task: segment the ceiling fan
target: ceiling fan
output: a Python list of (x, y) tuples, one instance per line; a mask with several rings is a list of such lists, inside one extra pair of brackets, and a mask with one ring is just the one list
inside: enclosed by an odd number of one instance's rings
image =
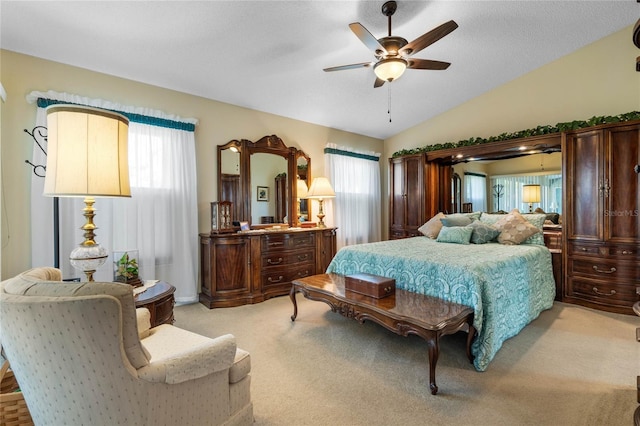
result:
[(382, 7), (382, 14), (388, 17), (388, 36), (377, 39), (360, 23), (352, 23), (348, 26), (354, 33), (367, 47), (373, 51), (377, 61), (361, 63), (325, 68), (326, 72), (345, 70), (349, 69), (373, 67), (376, 77), (374, 88), (380, 87), (386, 82), (394, 81), (402, 75), (406, 68), (415, 69), (444, 70), (449, 67), (451, 63), (410, 57), (434, 43), (458, 28), (457, 23), (451, 20), (439, 26), (408, 43), (406, 39), (391, 35), (391, 18), (397, 8), (397, 1), (386, 1)]

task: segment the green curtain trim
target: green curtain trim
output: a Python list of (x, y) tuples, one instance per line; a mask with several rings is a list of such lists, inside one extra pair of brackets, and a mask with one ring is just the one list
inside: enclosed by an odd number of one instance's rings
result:
[(401, 150), (394, 153), (391, 158), (402, 156), (455, 148), (478, 145), (486, 143), (516, 139), (542, 135), (566, 132), (599, 125), (631, 121), (640, 120), (640, 114), (639, 110), (613, 116), (595, 116), (587, 120), (575, 120), (570, 122), (558, 123), (555, 126), (547, 125), (511, 133), (505, 133), (487, 138), (473, 137), (469, 139), (455, 142), (440, 143), (419, 148)]
[(370, 155), (341, 150), (333, 148), (325, 148), (324, 151), (325, 154), (332, 154), (345, 156), (363, 159), (372, 161), (379, 162), (379, 157)]
[[(120, 114), (128, 118), (130, 122), (134, 122), (142, 124), (187, 131), (195, 132), (195, 124), (147, 116), (139, 114), (131, 113), (115, 110), (110, 110)], [(62, 104), (68, 104), (86, 106), (90, 105), (86, 105), (76, 104), (69, 102), (41, 98), (37, 98), (37, 106), (41, 108), (45, 108), (51, 105)]]

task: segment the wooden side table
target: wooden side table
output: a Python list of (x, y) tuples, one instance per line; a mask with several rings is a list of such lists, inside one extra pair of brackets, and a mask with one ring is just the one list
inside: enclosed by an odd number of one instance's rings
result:
[(175, 320), (173, 310), (175, 302), (174, 295), (175, 287), (163, 281), (159, 281), (154, 285), (150, 287), (146, 290), (136, 295), (135, 298), (136, 308), (148, 308), (151, 314), (151, 327), (155, 327), (162, 324), (173, 324)]

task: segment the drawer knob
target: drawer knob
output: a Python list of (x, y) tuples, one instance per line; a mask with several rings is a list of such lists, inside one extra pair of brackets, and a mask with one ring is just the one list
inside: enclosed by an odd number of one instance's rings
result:
[(610, 270), (600, 270), (597, 265), (593, 265), (592, 267), (594, 271), (598, 272), (599, 273), (611, 274), (617, 271), (615, 267), (611, 267)]
[(281, 263), (282, 263), (283, 259), (281, 256), (277, 261), (273, 261), (271, 258), (267, 259), (267, 263), (270, 265), (277, 265)]
[(588, 251), (588, 249), (584, 247), (581, 247), (581, 250), (584, 252)]
[(597, 287), (593, 287), (593, 292), (599, 295), (606, 296), (612, 296), (616, 294), (616, 291), (614, 290), (612, 290), (608, 293), (604, 293), (599, 291)]
[(309, 275), (309, 271), (307, 270), (303, 272), (299, 272), (298, 275), (300, 277), (305, 277)]
[(304, 255), (298, 255), (297, 258), (299, 261), (307, 260), (309, 256), (310, 255), (306, 254)]
[(268, 277), (268, 281), (271, 283), (277, 283), (282, 281), (283, 280), (283, 276), (280, 276), (276, 279), (271, 278), (273, 277)]

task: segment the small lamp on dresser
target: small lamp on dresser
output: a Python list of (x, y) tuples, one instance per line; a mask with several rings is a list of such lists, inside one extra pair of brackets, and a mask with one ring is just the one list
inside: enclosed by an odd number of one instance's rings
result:
[(317, 199), (319, 204), (319, 210), (317, 216), (319, 220), (318, 225), (319, 228), (325, 228), (326, 226), (323, 220), (325, 216), (323, 209), (323, 199), (335, 198), (336, 195), (329, 181), (326, 177), (318, 177), (314, 178), (306, 198), (311, 199)]
[(533, 203), (539, 203), (541, 200), (541, 190), (540, 185), (536, 184), (532, 184), (530, 185), (523, 185), (523, 202), (528, 203), (529, 207), (529, 213), (533, 213)]

